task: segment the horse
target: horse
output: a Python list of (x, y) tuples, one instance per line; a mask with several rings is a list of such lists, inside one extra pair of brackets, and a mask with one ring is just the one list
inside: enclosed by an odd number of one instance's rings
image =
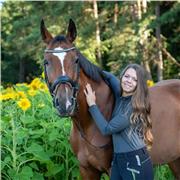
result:
[[(110, 171), (113, 151), (112, 146), (112, 141), (111, 136), (103, 136), (100, 132), (93, 120), (88, 111), (88, 107), (83, 90), (88, 82), (96, 93), (96, 102), (104, 116), (109, 122), (115, 102), (114, 96), (111, 89), (107, 83), (103, 71), (84, 57), (80, 51), (75, 47), (73, 43), (77, 35), (76, 25), (70, 18), (66, 36), (60, 35), (53, 37), (47, 29), (43, 19), (41, 22), (40, 28), (42, 39), (46, 43), (46, 48), (44, 52), (44, 69), (46, 82), (52, 97), (53, 103), (60, 117), (71, 117), (72, 121), (72, 128), (70, 138), (70, 143), (73, 151), (79, 162), (80, 173), (83, 180), (99, 180), (101, 176), (104, 172), (110, 175)], [(171, 169), (176, 177), (180, 179), (180, 107), (180, 80), (170, 80), (168, 81), (164, 81), (150, 88), (150, 93), (152, 128), (152, 132), (153, 140), (152, 147), (149, 152), (154, 164), (160, 164), (169, 163)]]

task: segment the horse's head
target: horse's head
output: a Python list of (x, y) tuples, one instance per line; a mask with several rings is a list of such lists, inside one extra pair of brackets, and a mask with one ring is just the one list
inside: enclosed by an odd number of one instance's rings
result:
[(56, 109), (57, 109), (60, 116), (73, 116), (75, 112), (77, 104), (76, 102), (76, 98), (78, 90), (79, 67), (78, 55), (76, 50), (72, 43), (76, 37), (76, 27), (73, 21), (70, 18), (67, 34), (66, 36), (56, 36), (55, 38), (50, 34), (46, 28), (43, 19), (41, 22), (41, 33), (43, 41), (46, 43), (46, 49), (44, 55), (44, 64), (45, 76), (46, 82), (49, 88), (49, 90), (53, 98), (53, 102)]

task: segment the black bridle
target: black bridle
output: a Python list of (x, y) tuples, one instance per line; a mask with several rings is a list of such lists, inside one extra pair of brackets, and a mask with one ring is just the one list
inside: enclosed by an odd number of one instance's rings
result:
[[(79, 88), (78, 80), (79, 80), (80, 69), (78, 57), (77, 56), (76, 63), (76, 71), (77, 77), (76, 75), (76, 80), (74, 80), (68, 76), (66, 75), (61, 75), (51, 84), (49, 81), (47, 74), (46, 66), (47, 64), (47, 60), (44, 61), (44, 62), (45, 80), (49, 89), (51, 95), (53, 99), (53, 103), (56, 109), (57, 108), (58, 110), (59, 104), (56, 99), (57, 89), (61, 84), (67, 84), (71, 86), (72, 87), (72, 91), (73, 93), (71, 98), (72, 100), (72, 109), (70, 113), (70, 114), (74, 113), (75, 110), (77, 110), (77, 96)], [(75, 49), (75, 47), (73, 47), (69, 48), (60, 50), (47, 49), (46, 48), (45, 53), (62, 53), (70, 51)], [(65, 115), (62, 116), (69, 116), (69, 114)]]

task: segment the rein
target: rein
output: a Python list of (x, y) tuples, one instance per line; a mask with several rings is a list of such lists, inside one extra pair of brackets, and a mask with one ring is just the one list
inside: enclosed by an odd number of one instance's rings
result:
[(76, 126), (79, 131), (79, 132), (81, 136), (86, 142), (86, 143), (95, 148), (101, 149), (105, 149), (111, 147), (112, 145), (111, 141), (108, 143), (104, 145), (98, 146), (92, 144), (87, 138), (79, 122), (79, 121), (74, 120)]

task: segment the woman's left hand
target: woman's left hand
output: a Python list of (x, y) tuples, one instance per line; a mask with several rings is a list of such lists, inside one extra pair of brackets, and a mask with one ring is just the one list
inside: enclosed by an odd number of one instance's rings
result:
[(95, 91), (93, 91), (91, 86), (92, 85), (88, 84), (86, 85), (86, 89), (84, 89), (84, 94), (85, 94), (88, 106), (96, 105), (96, 100)]

